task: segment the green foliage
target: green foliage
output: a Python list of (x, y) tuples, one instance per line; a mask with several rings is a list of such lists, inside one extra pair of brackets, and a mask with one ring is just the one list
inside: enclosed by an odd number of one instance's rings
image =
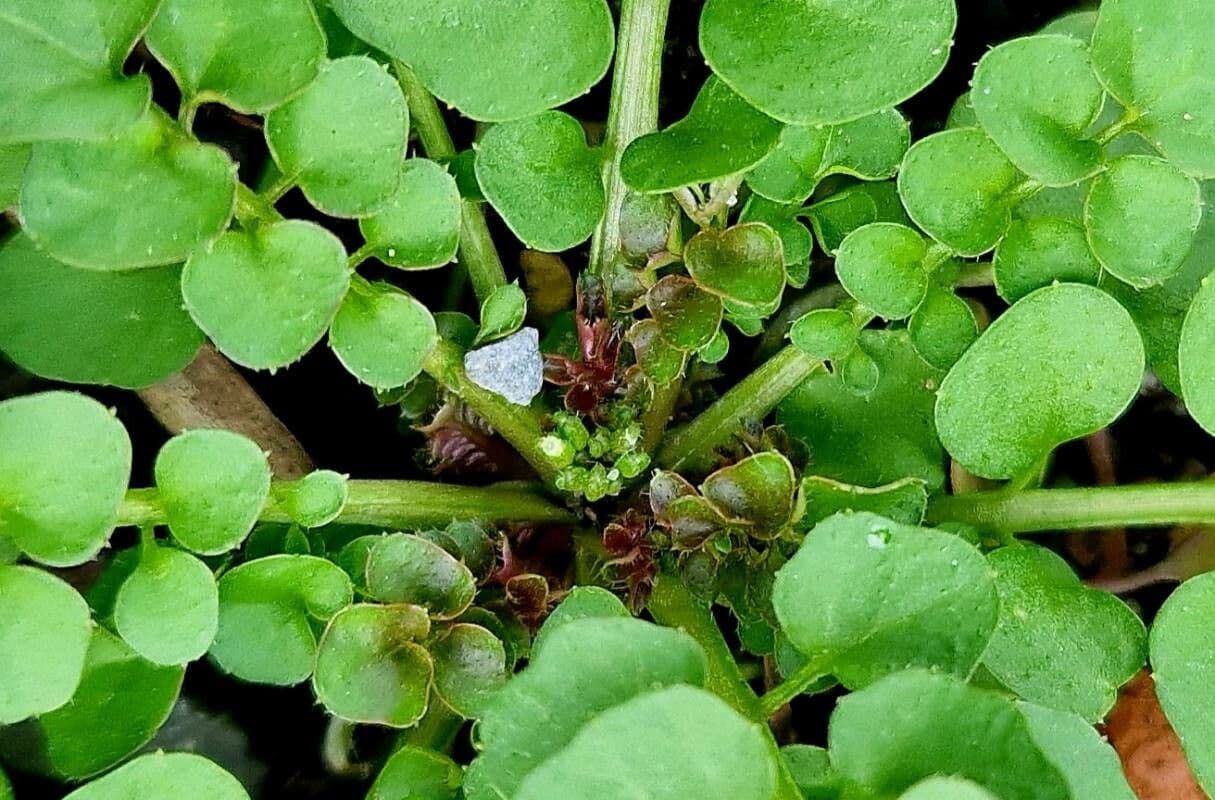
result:
[(722, 231), (702, 230), (687, 243), (684, 253), (685, 264), (691, 276), (702, 289), (739, 308), (762, 314), (770, 313), (779, 302), (785, 285), (785, 277), (782, 246), (779, 238), (772, 229), (761, 223), (745, 223)]
[(396, 192), (386, 205), (358, 223), (366, 242), (364, 250), (389, 265), (408, 270), (438, 268), (454, 260), (459, 240), (461, 216), (460, 196), (455, 180), (438, 163), (413, 157), (402, 162)]
[(496, 125), (490, 129), (477, 145), (475, 166), (477, 181), (485, 197), (503, 217), (509, 227), (526, 246), (546, 252), (559, 252), (575, 247), (590, 236), (604, 212), (604, 190), (600, 174), (600, 156), (586, 145), (585, 133), (577, 120), (561, 112), (549, 111), (528, 118)]
[(459, 623), (452, 626), (429, 646), (434, 663), (434, 691), (444, 702), (462, 716), (470, 718), (479, 717), (496, 692), (507, 680), (506, 654), (502, 641), (487, 629), (474, 624)]
[(436, 544), (416, 535), (400, 533), (381, 538), (369, 551), (365, 569), (368, 595), (385, 603), (408, 604), (424, 608), (434, 618), (444, 620), (453, 619), (465, 611), (472, 602), (475, 592), (475, 580), (468, 568)]
[(248, 800), (248, 794), (234, 777), (210, 761), (198, 755), (183, 753), (153, 753), (143, 755), (111, 773), (80, 788), (68, 795), (69, 800), (125, 800), (134, 796), (191, 797), (200, 800)]
[(1111, 298), (1096, 288), (1075, 284), (1060, 284), (1032, 292), (998, 319), (952, 368), (940, 387), (935, 416), (942, 443), (954, 458), (974, 474), (989, 478), (1011, 478), (1029, 471), (1046, 458), (1056, 446), (1099, 430), (1122, 414), (1139, 389), (1144, 363), (1143, 344), (1128, 313)]
[(658, 327), (659, 333), (668, 344), (683, 351), (696, 351), (709, 345), (719, 331), (723, 312), (722, 303), (717, 297), (699, 288), (693, 281), (681, 276), (671, 275), (661, 279), (648, 290), (645, 303)]
[(482, 302), (480, 313), (480, 326), (473, 344), (477, 345), (506, 337), (518, 330), (524, 322), (527, 311), (527, 297), (516, 282), (498, 287)]
[(409, 746), (405, 746), (395, 751), (389, 758), (379, 773), (367, 796), (367, 800), (398, 800), (403, 797), (419, 800), (456, 800), (462, 778), (462, 770), (450, 758), (430, 750)]
[(197, 659), (206, 653), (214, 639), (218, 625), (218, 592), (212, 571), (201, 561), (186, 552), (145, 542), (137, 566), (123, 582), (114, 599), (114, 621), (117, 632), (140, 655), (154, 663), (164, 665), (184, 664)]
[(296, 524), (305, 528), (318, 528), (333, 522), (340, 514), (348, 499), (347, 477), (330, 470), (316, 470), (296, 481), (285, 485), (280, 483), (275, 488), (274, 501), (284, 509)]
[(928, 493), (923, 481), (915, 478), (907, 478), (881, 486), (872, 487), (856, 486), (818, 476), (806, 476), (802, 481), (800, 490), (806, 510), (800, 522), (800, 527), (807, 530), (837, 513), (846, 511), (871, 513), (905, 525), (918, 525), (923, 521), (928, 502)]
[(353, 34), (409, 66), (432, 93), (473, 119), (492, 122), (520, 119), (562, 104), (582, 94), (603, 77), (611, 60), (614, 40), (611, 13), (605, 0), (525, 0), (521, 3), (481, 2), (477, 0), (443, 0), (407, 10), (398, 0), (330, 0), (333, 9)]
[(367, 283), (357, 279), (352, 284), (336, 314), (330, 330), (329, 343), (343, 365), (362, 382), (379, 389), (391, 389), (406, 385), (421, 373), (423, 362), (438, 342), (434, 319), (424, 305), (410, 295), (387, 283)]
[(857, 321), (853, 315), (844, 310), (831, 308), (814, 310), (797, 319), (790, 329), (789, 336), (792, 343), (812, 358), (833, 362), (842, 360), (856, 347), (858, 336)]
[(842, 241), (836, 256), (836, 271), (841, 284), (857, 301), (880, 316), (893, 320), (903, 319), (913, 314), (925, 298), (929, 286), (930, 269), (926, 262), (930, 257), (929, 246), (919, 234), (907, 227), (888, 223), (875, 223), (855, 230)]
[(1052, 217), (1024, 220), (1015, 220), (998, 246), (992, 258), (995, 285), (1001, 296), (1010, 303), (1014, 303), (1035, 290), (1050, 285), (1054, 282), (1096, 284), (1103, 269), (1089, 247), (1082, 227), (1070, 221)]
[(908, 329), (911, 340), (918, 355), (931, 365), (940, 369), (948, 369), (954, 365), (978, 337), (980, 332), (974, 310), (969, 303), (951, 292), (931, 287), (923, 301), (909, 320)]

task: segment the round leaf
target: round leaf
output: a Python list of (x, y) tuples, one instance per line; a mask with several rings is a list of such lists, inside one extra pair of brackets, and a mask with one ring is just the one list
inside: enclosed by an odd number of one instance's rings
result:
[(404, 605), (382, 606), (361, 604), (349, 606), (331, 619), (318, 647), (313, 685), (318, 698), (331, 713), (345, 720), (403, 728), (417, 722), (426, 710), (433, 673), (431, 658), (425, 649), (413, 641), (428, 633), (429, 624), (424, 612), (417, 607)]
[(901, 103), (931, 82), (945, 66), (956, 23), (956, 11), (952, 0), (870, 0), (860, 5), (851, 0), (825, 0), (810, 4), (800, 0), (764, 0), (756, 4), (731, 0), (708, 0), (700, 22), (700, 46), (713, 71), (759, 109), (785, 122), (806, 124), (845, 122)]
[(926, 362), (940, 369), (949, 369), (980, 335), (979, 327), (973, 310), (967, 302), (951, 292), (940, 290), (931, 290), (908, 323), (909, 336), (916, 351)]
[(688, 353), (672, 345), (662, 336), (659, 324), (654, 319), (646, 319), (632, 325), (626, 335), (626, 340), (633, 349), (637, 363), (648, 378), (657, 385), (666, 385), (680, 377), (686, 366)]
[(996, 249), (993, 259), (995, 285), (1001, 297), (1012, 303), (1037, 289), (1059, 282), (1085, 283), (1095, 285), (1101, 273), (1101, 266), (1092, 253), (1082, 228), (1071, 221), (1049, 217), (1027, 220), (1015, 220)]
[(989, 479), (1011, 478), (1031, 469), (1060, 444), (1087, 435), (1113, 422), (1127, 407), (1138, 391), (1144, 370), (1144, 347), (1130, 315), (1108, 295), (1093, 287), (1076, 284), (1060, 284), (1035, 291), (1018, 302), (986, 330), (955, 365), (942, 383), (936, 409), (936, 423), (943, 445), (970, 472)]
[(275, 487), (275, 501), (291, 518), (298, 525), (305, 528), (318, 528), (333, 522), (340, 514), (348, 498), (347, 476), (328, 470), (317, 470), (280, 488)]
[(362, 382), (375, 388), (388, 389), (404, 386), (421, 372), (423, 362), (438, 342), (434, 319), (425, 306), (410, 295), (386, 283), (367, 284), (360, 281), (352, 285), (340, 307), (330, 329), (329, 343), (343, 365)]
[(60, 261), (84, 269), (115, 270), (162, 265), (182, 261), (195, 250), (215, 240), (228, 226), (235, 204), (235, 165), (220, 148), (199, 143), (177, 130), (161, 112), (153, 112), (112, 138), (100, 141), (46, 142), (35, 147), (22, 184), (20, 203), (23, 227), (30, 238)]
[(790, 461), (778, 452), (766, 451), (754, 454), (709, 475), (700, 488), (704, 497), (729, 517), (748, 522), (754, 526), (754, 533), (760, 535), (774, 535), (790, 523), (794, 509), (794, 498), (797, 488), (795, 471)]
[(840, 360), (847, 356), (856, 346), (859, 333), (856, 322), (851, 314), (844, 310), (830, 308), (813, 310), (798, 318), (790, 328), (789, 337), (792, 343), (809, 356), (816, 359), (830, 361)]
[(562, 112), (550, 111), (528, 118), (496, 125), (489, 130), (478, 144), (475, 165), (477, 181), (486, 198), (501, 215), (514, 234), (528, 247), (545, 252), (561, 252), (580, 244), (590, 236), (604, 213), (605, 197), (599, 154), (587, 147), (584, 129), (577, 120)]
[(719, 299), (697, 287), (694, 282), (681, 276), (671, 275), (661, 279), (647, 291), (646, 303), (663, 339), (673, 346), (685, 351), (696, 350), (709, 344), (720, 329), (722, 314), (722, 305)]
[(800, 492), (806, 512), (798, 522), (798, 529), (808, 531), (820, 522), (839, 512), (868, 512), (906, 525), (919, 525), (924, 519), (928, 501), (928, 494), (923, 480), (908, 478), (872, 488), (848, 484), (817, 476), (808, 476), (802, 479)]
[(1084, 208), (1084, 221), (1092, 251), (1109, 272), (1123, 281), (1140, 288), (1161, 283), (1180, 269), (1193, 243), (1202, 215), (1202, 198), (1198, 184), (1174, 166), (1158, 158), (1143, 156), (1128, 156), (1119, 159), (1093, 181)]
[(593, 586), (574, 586), (555, 609), (549, 614), (532, 642), (531, 657), (536, 659), (544, 642), (558, 629), (570, 622), (586, 618), (621, 618), (630, 616), (628, 609), (616, 595), (604, 588)]
[(125, 272), (99, 272), (66, 266), (39, 250), (27, 236), (17, 234), (0, 246), (0, 350), (17, 365), (43, 377), (78, 383), (108, 384), (128, 388), (143, 388), (159, 382), (191, 363), (205, 337), (184, 310), (181, 293), (181, 268), (174, 266)]
[(452, 619), (460, 615), (472, 602), (476, 589), (475, 579), (467, 567), (434, 543), (413, 534), (398, 533), (380, 539), (370, 551), (366, 567), (367, 587), (369, 596), (384, 602), (410, 604), (424, 607), (437, 619)]
[(905, 212), (895, 184), (891, 181), (854, 185), (808, 207), (805, 213), (824, 251), (832, 255), (836, 253), (840, 244), (847, 235), (858, 228), (876, 222), (892, 222), (910, 226), (912, 222)]
[(63, 392), (50, 392), (0, 401), (0, 532), (33, 560), (52, 566), (74, 566), (90, 560), (100, 551), (114, 527), (128, 485), (131, 466), (131, 444), (125, 429), (104, 406), (84, 396)]
[(776, 146), (782, 127), (778, 122), (755, 110), (720, 80), (710, 77), (701, 90), (686, 117), (663, 131), (642, 136), (630, 143), (622, 156), (620, 167), (622, 177), (629, 186), (641, 192), (660, 193), (711, 181), (745, 171), (759, 162)]
[(162, 753), (158, 752), (141, 756), (111, 773), (72, 792), (65, 800), (128, 800), (133, 797), (189, 797), (193, 800), (249, 800), (249, 796), (236, 779), (210, 761), (198, 755), (183, 753)]
[(1118, 688), (1132, 678), (1143, 665), (1146, 655), (1146, 634), (1143, 624), (1132, 610), (1113, 595), (1085, 587), (1064, 560), (1047, 549), (1031, 546), (1012, 546), (995, 551), (987, 557), (996, 574), (996, 587), (1000, 597), (999, 621), (983, 658), (983, 665), (1006, 687), (1032, 702), (1080, 715), (1092, 723), (1102, 719), (1115, 702)]
[(761, 223), (745, 223), (722, 231), (707, 229), (696, 234), (685, 246), (684, 257), (688, 271), (699, 286), (706, 291), (745, 308), (765, 311), (779, 302), (785, 283), (782, 242), (771, 228)]
[(85, 139), (102, 137), (134, 123), (149, 107), (151, 83), (144, 75), (122, 80), (122, 64), (158, 6), (157, 0), (132, 0), (99, 6), (92, 0), (66, 0), (49, 4), (37, 0), (19, 0), (7, 3), (0, 24), (0, 106), (6, 110), (0, 118), (0, 143), (40, 141), (46, 139)]
[(1092, 60), (1102, 82), (1114, 97), (1136, 117), (1134, 128), (1188, 173), (1203, 178), (1215, 177), (1215, 87), (1209, 79), (1215, 66), (1215, 6), (1190, 0), (1114, 0), (1102, 3), (1092, 41)]
[(961, 256), (972, 257), (982, 255), (995, 246), (1006, 232), (1011, 220), (1010, 208), (1017, 199), (1017, 191), (1024, 181), (1024, 177), (984, 132), (976, 128), (957, 128), (926, 137), (910, 147), (898, 178), (898, 189), (911, 219), (928, 234)]
[(715, 797), (737, 800), (770, 800), (776, 788), (775, 754), (762, 727), (743, 718), (714, 695), (702, 689), (686, 686), (673, 686), (634, 698), (605, 712), (584, 726), (568, 745), (528, 775), (515, 796), (519, 800), (673, 800)]
[(385, 205), (397, 191), (408, 133), (408, 110), (399, 85), (382, 67), (367, 56), (352, 56), (323, 64), (316, 79), (295, 97), (266, 116), (265, 133), (273, 157), (284, 175), (293, 177), (314, 207), (331, 216), (363, 217)]
[(1182, 327), (1177, 357), (1181, 387), (1187, 410), (1195, 420), (1207, 431), (1215, 430), (1215, 284), (1208, 278), (1204, 278), (1191, 304)]
[(899, 797), (899, 800), (999, 800), (995, 796), (978, 785), (964, 779), (949, 777), (930, 777), (918, 783)]
[(293, 220), (227, 232), (210, 249), (191, 256), (182, 275), (182, 290), (189, 313), (226, 356), (238, 364), (255, 369), (276, 369), (294, 363), (322, 338), (347, 290), (349, 278), (344, 247), (335, 236), (314, 223)]
[(862, 687), (898, 670), (921, 666), (968, 677), (980, 660), (997, 618), (998, 602), (988, 566), (976, 548), (952, 534), (900, 524), (865, 512), (833, 516), (814, 527), (792, 559), (777, 573), (771, 600), (783, 631), (797, 649), (820, 664), (849, 688)]
[(366, 249), (384, 263), (403, 269), (431, 269), (445, 265), (455, 258), (459, 243), (461, 219), (461, 200), (455, 180), (438, 163), (418, 158), (405, 160), (402, 166), (396, 193), (385, 206), (358, 224), (367, 242)]
[(1105, 92), (1094, 73), (1085, 42), (1066, 35), (1042, 35), (1013, 39), (986, 53), (976, 68), (971, 95), (974, 111), (983, 128), (1021, 171), (1048, 186), (1067, 186), (1093, 175), (1105, 161), (1102, 144), (1087, 137), (1090, 129), (1103, 110)]
[(1071, 788), (1073, 798), (1083, 798), (1119, 800), (1136, 800), (1136, 795), (1129, 786), (1117, 753), (1091, 723), (1077, 715), (1020, 701), (1017, 708), (1028, 727), (1033, 740), (1059, 770)]
[(31, 567), (17, 566), (0, 566), (0, 650), (7, 655), (0, 662), (0, 724), (13, 724), (34, 715), (46, 713), (62, 706), (71, 698), (82, 676), (92, 627), (88, 607), (74, 589), (56, 577)]
[(527, 297), (516, 282), (497, 287), (481, 304), (480, 313), (480, 328), (474, 341), (474, 345), (508, 336), (518, 330), (523, 324), (527, 311)]
[(479, 717), (491, 697), (505, 682), (508, 677), (503, 643), (485, 628), (473, 624), (461, 623), (454, 626), (429, 646), (434, 663), (434, 688), (443, 701), (461, 715), (467, 718)]
[(611, 11), (604, 0), (438, 0), (420, 6), (405, 0), (330, 0), (333, 10), (357, 37), (409, 65), (432, 93), (473, 119), (492, 122), (522, 118), (562, 104), (585, 93), (605, 75), (611, 60), (615, 40)]
[(366, 800), (452, 800), (456, 800), (463, 775), (463, 770), (448, 757), (435, 751), (407, 745), (396, 750), (387, 760), (368, 793)]
[(1174, 591), (1159, 611), (1151, 631), (1150, 650), (1156, 692), (1166, 716), (1179, 737), (1190, 767), (1201, 785), (1209, 792), (1215, 789), (1215, 719), (1210, 712), (1210, 688), (1215, 677), (1215, 655), (1210, 648), (1209, 622), (1215, 610), (1215, 573), (1207, 573), (1191, 579)]
[(929, 282), (929, 269), (925, 263), (929, 254), (928, 245), (920, 234), (904, 226), (890, 223), (874, 223), (852, 232), (840, 245), (836, 260), (836, 272), (841, 284), (858, 302), (886, 319), (897, 320), (910, 316), (925, 298)]
[(15, 765), (25, 770), (62, 780), (81, 780), (109, 769), (146, 745), (165, 722), (177, 701), (185, 670), (179, 666), (158, 666), (140, 657), (121, 640), (104, 628), (96, 627), (93, 631), (83, 675), (70, 701), (62, 707), (13, 728), (0, 729), (0, 748)]
[(326, 39), (309, 0), (263, 0), (253, 5), (242, 0), (165, 0), (147, 35), (148, 47), (173, 75), (187, 102), (218, 101), (245, 113), (262, 113), (280, 104), (315, 79), (326, 50)]
[(236, 548), (248, 535), (264, 506), (270, 490), (271, 475), (266, 456), (255, 443), (241, 435), (223, 430), (195, 430), (179, 434), (166, 443), (157, 456), (154, 473), (159, 494), (173, 537), (188, 549), (203, 555), (218, 555)]
[(209, 654), (220, 668), (241, 680), (279, 685), (292, 685), (307, 679), (313, 671), (316, 648), (313, 620), (327, 620), (352, 602), (353, 588), (350, 578), (341, 568), (324, 559), (302, 555), (278, 555), (247, 562), (224, 574), (219, 581), (219, 629)]
[(218, 593), (213, 573), (202, 561), (180, 550), (145, 544), (138, 566), (123, 583), (116, 596), (113, 614), (117, 632), (139, 654), (155, 664), (168, 665), (184, 664), (196, 660), (206, 653), (214, 639), (218, 624)]

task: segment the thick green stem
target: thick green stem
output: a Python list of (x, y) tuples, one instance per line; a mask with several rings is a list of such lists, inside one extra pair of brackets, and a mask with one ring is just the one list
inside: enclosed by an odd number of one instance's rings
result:
[(401, 733), (395, 742), (394, 752), (403, 747), (409, 746), (446, 753), (450, 751), (456, 736), (466, 721), (445, 703), (432, 695), (432, 701), (421, 721), (414, 727)]
[(1010, 533), (1022, 533), (1118, 527), (1166, 526), (1185, 524), (1215, 524), (1215, 480), (1183, 483), (1128, 485), (1124, 486), (980, 492), (938, 498), (930, 504), (927, 515), (928, 523), (958, 522)]
[(656, 462), (661, 468), (691, 472), (705, 471), (712, 466), (715, 449), (727, 443), (732, 435), (739, 430), (744, 420), (765, 418), (783, 399), (822, 366), (822, 362), (811, 358), (792, 345), (784, 348), (729, 391), (691, 422), (667, 435), (657, 453)]
[(539, 415), (530, 407), (513, 404), (501, 396), (477, 385), (468, 378), (463, 365), (464, 352), (457, 345), (441, 340), (422, 365), (424, 370), (448, 390), (460, 398), (518, 451), (547, 483), (552, 484), (559, 468), (540, 448), (539, 441), (543, 435)]
[(760, 697), (759, 702), (763, 718), (768, 719), (774, 714), (823, 677), (825, 673), (824, 665), (812, 659), (782, 682)]
[[(463, 199), (459, 249), (459, 259), (465, 265), (478, 300), (483, 301), (497, 288), (507, 283), (506, 274), (493, 242), (481, 207), (475, 202)], [(428, 157), (435, 160), (446, 160), (456, 157), (457, 151), (440, 110), (434, 98), (406, 65), (394, 61), (394, 69), (407, 100), (411, 118), (411, 127), (417, 134)]]
[(683, 387), (683, 380), (678, 378), (666, 384), (654, 387), (654, 393), (641, 416), (642, 433), (641, 448), (647, 453), (652, 453), (659, 443), (673, 414)]
[[(572, 522), (576, 519), (571, 512), (551, 502), (538, 487), (524, 484), (506, 484), (476, 488), (429, 482), (385, 480), (351, 480), (348, 484), (348, 499), (335, 523), (374, 526), (390, 529), (405, 529), (447, 524), (454, 519), (483, 521), (489, 523), (516, 522)], [(167, 513), (155, 488), (129, 490), (119, 510), (117, 526), (143, 526), (167, 524)], [(262, 522), (289, 523), (292, 519), (277, 501), (291, 482), (276, 482), (259, 517)]]
[(604, 146), (607, 157), (603, 172), (606, 192), (606, 211), (592, 239), (589, 266), (591, 274), (603, 274), (618, 258), (622, 245), (621, 216), (629, 191), (620, 174), (620, 159), (626, 147), (636, 138), (657, 129), (661, 61), (670, 0), (622, 0), (618, 43)]

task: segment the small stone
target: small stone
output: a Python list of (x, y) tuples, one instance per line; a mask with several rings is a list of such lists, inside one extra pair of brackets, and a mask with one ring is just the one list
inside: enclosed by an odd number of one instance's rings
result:
[(512, 403), (526, 406), (540, 393), (543, 383), (543, 362), (539, 347), (539, 333), (535, 328), (525, 327), (506, 338), (467, 353), (464, 359), (464, 367), (469, 379), (475, 384), (504, 398)]

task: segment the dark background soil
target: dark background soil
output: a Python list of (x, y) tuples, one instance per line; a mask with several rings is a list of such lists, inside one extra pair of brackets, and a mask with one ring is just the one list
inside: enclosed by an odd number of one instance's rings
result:
[[(322, 769), (320, 750), (326, 719), (307, 686), (291, 689), (243, 685), (219, 675), (204, 661), (189, 667), (182, 703), (153, 745), (169, 749), (193, 749), (211, 756), (240, 777), (256, 800), (287, 800), (363, 798), (367, 784), (333, 778)], [(359, 477), (422, 477), (413, 455), (418, 440), (400, 425), (395, 411), (378, 407), (372, 393), (354, 381), (326, 347), (318, 347), (301, 362), (274, 375), (250, 373), (246, 377), (320, 465)], [(959, 0), (959, 26), (950, 62), (943, 75), (928, 89), (903, 106), (918, 137), (940, 129), (955, 98), (966, 89), (975, 63), (991, 45), (1034, 31), (1059, 14), (1086, 5), (1075, 0)], [(1177, 477), (1189, 469), (1215, 464), (1215, 447), (1166, 392), (1145, 395), (1113, 430), (1119, 482)], [(683, 116), (707, 73), (696, 43), (696, 24), (703, 0), (674, 0), (664, 63), (662, 115), (669, 122)], [(167, 437), (132, 392), (75, 387), (116, 408), (136, 444), (134, 485), (150, 485), (152, 459)], [(258, 127), (215, 108), (204, 108), (197, 119), (199, 135), (228, 147), (241, 162), (245, 180), (251, 180), (267, 157)], [(822, 743), (833, 698), (830, 694), (797, 701), (796, 728), (805, 741)], [(1056, 468), (1081, 484), (1092, 481), (1092, 466), (1083, 447), (1071, 446), (1061, 451)], [(0, 357), (0, 398), (50, 387), (49, 383), (18, 373)], [(568, 110), (588, 122), (604, 119), (609, 91), (606, 81), (589, 96), (573, 103)], [(410, 276), (406, 287), (424, 298), (441, 296), (446, 284), (445, 271)], [(64, 790), (52, 784), (17, 777), (15, 786), (20, 800), (63, 797)], [(172, 110), (177, 92), (163, 72), (135, 56), (130, 68), (148, 70), (156, 79), (158, 101)], [(491, 219), (509, 271), (514, 269), (517, 247), (497, 220)], [(280, 207), (291, 216), (312, 216), (298, 194), (286, 197)], [(1140, 560), (1159, 557), (1147, 535), (1136, 539), (1132, 549)], [(469, 124), (455, 123), (456, 141), (467, 146), (474, 132)], [(370, 754), (384, 746), (383, 737), (370, 736), (363, 745)], [(336, 232), (358, 242), (353, 228), (342, 222)], [(578, 254), (568, 259), (577, 268)], [(1142, 600), (1153, 604), (1151, 591)]]

